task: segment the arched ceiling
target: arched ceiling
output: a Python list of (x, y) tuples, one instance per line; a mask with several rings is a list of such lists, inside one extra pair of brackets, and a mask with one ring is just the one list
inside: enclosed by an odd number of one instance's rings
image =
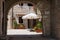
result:
[(15, 5), (16, 3), (24, 1), (33, 3), (33, 4), (41, 9), (42, 8), (44, 8), (48, 6), (50, 2), (49, 0), (5, 0), (5, 7), (4, 5), (5, 9), (6, 14), (7, 13), (11, 7)]

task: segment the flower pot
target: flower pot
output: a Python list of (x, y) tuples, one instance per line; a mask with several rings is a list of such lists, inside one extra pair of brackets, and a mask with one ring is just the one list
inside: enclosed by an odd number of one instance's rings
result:
[(42, 32), (42, 29), (37, 29), (36, 32)]
[(25, 29), (25, 26), (21, 24), (19, 24), (18, 27), (18, 29)]
[(18, 29), (25, 29), (25, 27), (18, 27)]

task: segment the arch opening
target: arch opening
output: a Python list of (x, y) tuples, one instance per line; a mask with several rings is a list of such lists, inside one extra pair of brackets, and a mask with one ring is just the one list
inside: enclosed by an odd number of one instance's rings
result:
[(7, 18), (8, 18), (7, 23), (7, 35), (33, 35), (42, 34), (42, 26), (43, 28), (42, 23), (42, 18), (41, 11), (33, 5), (34, 4), (23, 2), (25, 3), (21, 2), (23, 3), (19, 3), (10, 8), (10, 10), (9, 10)]

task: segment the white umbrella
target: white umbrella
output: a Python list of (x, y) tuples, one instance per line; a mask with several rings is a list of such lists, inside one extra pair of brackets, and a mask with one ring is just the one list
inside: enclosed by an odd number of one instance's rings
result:
[(28, 14), (22, 17), (22, 19), (38, 19), (39, 18), (38, 15), (34, 14), (36, 13), (31, 13), (29, 14)]
[[(22, 19), (28, 19), (32, 20), (35, 19), (39, 19), (38, 15), (34, 14), (36, 13), (31, 13), (29, 14), (28, 14), (22, 17)], [(32, 22), (30, 24), (32, 29)]]

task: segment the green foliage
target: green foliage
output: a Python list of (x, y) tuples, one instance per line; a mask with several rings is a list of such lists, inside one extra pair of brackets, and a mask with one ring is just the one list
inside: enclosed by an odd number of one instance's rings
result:
[(15, 19), (13, 22), (14, 28), (17, 28), (18, 25)]
[(42, 22), (38, 21), (37, 21), (36, 27), (41, 28), (42, 28)]

